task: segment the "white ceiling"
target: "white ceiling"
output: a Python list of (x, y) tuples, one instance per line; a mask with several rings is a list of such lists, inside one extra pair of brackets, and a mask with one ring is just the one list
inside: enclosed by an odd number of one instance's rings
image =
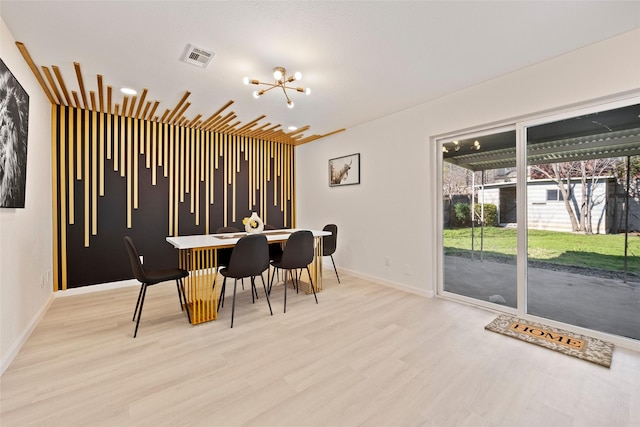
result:
[[(468, 1), (389, 1), (293, 1), (289, 2), (217, 1), (72, 1), (0, 1), (0, 14), (16, 40), (24, 43), (37, 66), (59, 66), (70, 91), (78, 90), (73, 63), (80, 63), (87, 91), (97, 90), (96, 75), (103, 74), (105, 85), (150, 89), (146, 98), (160, 101), (159, 112), (173, 108), (188, 90), (191, 105), (185, 114), (189, 119), (201, 113), (205, 119), (230, 100), (236, 101), (230, 108), (244, 124), (264, 114), (261, 124), (311, 125), (306, 135), (327, 133), (340, 128), (348, 128), (399, 111), (633, 29), (640, 26), (640, 1)], [(252, 98), (253, 87), (243, 85), (243, 76), (270, 81), (273, 66), (285, 66), (289, 72), (302, 71), (303, 78), (300, 84), (312, 88), (312, 95), (292, 93), (296, 108), (288, 109), (283, 95), (274, 90), (260, 99)], [(202, 69), (179, 61), (190, 43), (217, 53), (209, 67)]]

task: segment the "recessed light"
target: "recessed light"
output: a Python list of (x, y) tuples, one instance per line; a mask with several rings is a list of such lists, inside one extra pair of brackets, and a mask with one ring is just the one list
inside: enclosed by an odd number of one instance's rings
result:
[(124, 87), (120, 89), (122, 93), (129, 95), (137, 95), (138, 92), (136, 90), (129, 88)]
[(298, 128), (295, 126), (290, 126), (289, 125), (288, 130), (293, 131), (297, 130)]

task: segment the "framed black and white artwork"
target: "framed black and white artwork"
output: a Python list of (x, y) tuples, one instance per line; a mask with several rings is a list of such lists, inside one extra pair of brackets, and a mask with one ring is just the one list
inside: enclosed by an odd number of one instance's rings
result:
[(2, 60), (0, 58), (0, 208), (24, 208), (25, 204), (27, 161), (28, 119), (29, 109), (29, 96)]
[(330, 159), (328, 164), (329, 168), (329, 185), (330, 187), (347, 185), (360, 184), (360, 153), (357, 153), (337, 158)]

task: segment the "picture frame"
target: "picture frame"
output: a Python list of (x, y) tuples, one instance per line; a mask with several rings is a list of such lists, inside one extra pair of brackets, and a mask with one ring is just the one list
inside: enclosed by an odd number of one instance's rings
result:
[(3, 166), (3, 172), (0, 178), (0, 208), (25, 208), (25, 203), (27, 164), (27, 155), (29, 108), (29, 96), (25, 90), (1, 58), (0, 61), (0, 91), (3, 97), (0, 107), (0, 115), (2, 119), (0, 126), (0, 133), (2, 137), (0, 141), (0, 150)]
[(328, 166), (329, 186), (331, 187), (360, 184), (360, 153), (356, 153), (350, 155), (329, 159)]

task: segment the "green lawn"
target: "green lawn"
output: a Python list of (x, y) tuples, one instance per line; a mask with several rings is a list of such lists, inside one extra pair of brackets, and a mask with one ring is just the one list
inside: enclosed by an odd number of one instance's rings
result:
[[(569, 266), (587, 267), (613, 271), (624, 271), (624, 234), (612, 235), (599, 234), (589, 235), (575, 233), (533, 230), (528, 230), (528, 250), (529, 260), (538, 261)], [(516, 230), (496, 227), (484, 227), (483, 249), (486, 256), (515, 258), (516, 252)], [(471, 228), (444, 229), (444, 240), (445, 254), (467, 254), (471, 249)], [(640, 236), (630, 235), (627, 263), (628, 271), (640, 274)], [(480, 248), (480, 228), (475, 229), (475, 248), (478, 252)]]

